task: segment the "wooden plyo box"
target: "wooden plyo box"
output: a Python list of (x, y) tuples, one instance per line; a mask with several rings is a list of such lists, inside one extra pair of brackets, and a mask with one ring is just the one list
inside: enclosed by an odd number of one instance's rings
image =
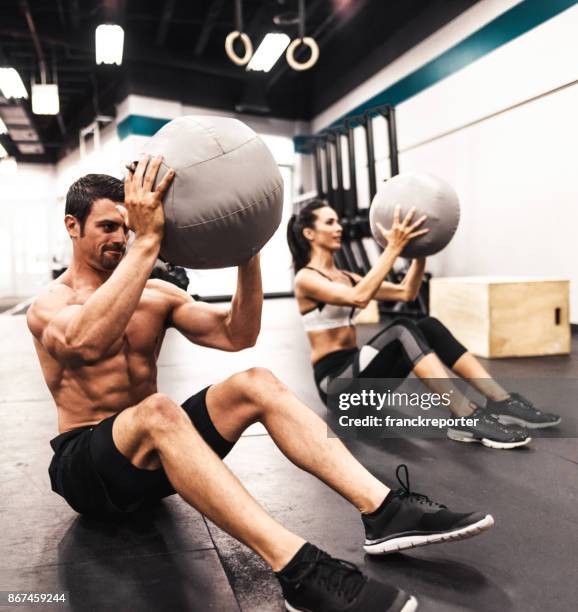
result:
[(430, 315), (442, 321), (461, 343), (476, 355), (487, 358), (504, 357), (520, 357), (565, 354), (570, 352), (569, 298), (569, 281), (527, 277), (450, 277), (446, 278), (432, 278), (430, 282)]

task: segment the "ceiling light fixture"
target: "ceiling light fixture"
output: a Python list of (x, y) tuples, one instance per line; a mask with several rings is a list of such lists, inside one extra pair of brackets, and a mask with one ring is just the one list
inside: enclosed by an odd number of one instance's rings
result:
[(284, 52), (290, 42), (290, 37), (283, 33), (268, 33), (260, 44), (248, 65), (246, 70), (260, 71), (269, 72)]
[(113, 24), (101, 24), (95, 29), (96, 64), (115, 64), (120, 66), (122, 63), (124, 39), (124, 31), (121, 26)]
[(0, 68), (0, 89), (4, 97), (8, 99), (13, 98), (15, 99), (20, 98), (28, 98), (28, 94), (20, 76), (14, 68), (8, 67)]
[(34, 114), (41, 115), (57, 115), (60, 111), (58, 88), (58, 84), (32, 84), (32, 110)]

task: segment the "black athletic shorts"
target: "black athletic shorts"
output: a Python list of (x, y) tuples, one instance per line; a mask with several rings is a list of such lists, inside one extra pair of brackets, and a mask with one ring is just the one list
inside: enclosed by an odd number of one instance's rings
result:
[[(89, 516), (103, 516), (131, 512), (145, 504), (176, 493), (163, 469), (149, 470), (137, 468), (115, 447), (112, 436), (113, 422), (120, 412), (95, 425), (76, 428), (60, 435), (50, 441), (54, 454), (48, 471), (53, 491), (61, 495), (76, 512)], [(182, 405), (199, 433), (210, 447), (223, 459), (234, 446), (219, 434), (209, 416), (205, 399), (209, 386), (189, 398)]]

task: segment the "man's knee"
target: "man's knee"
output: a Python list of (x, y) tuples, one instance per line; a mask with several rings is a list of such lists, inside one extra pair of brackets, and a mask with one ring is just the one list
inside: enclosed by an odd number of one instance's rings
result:
[(239, 373), (234, 376), (234, 383), (237, 387), (240, 394), (246, 399), (253, 402), (260, 403), (274, 397), (278, 394), (288, 392), (288, 388), (267, 368), (258, 367), (254, 367)]
[(161, 430), (165, 430), (174, 427), (181, 427), (183, 424), (190, 423), (188, 416), (182, 408), (167, 396), (161, 393), (154, 393), (138, 405), (139, 418), (147, 430), (152, 433)]
[(261, 367), (253, 367), (237, 374), (238, 379), (238, 383), (242, 388), (251, 392), (269, 387), (284, 388), (283, 384), (269, 369)]

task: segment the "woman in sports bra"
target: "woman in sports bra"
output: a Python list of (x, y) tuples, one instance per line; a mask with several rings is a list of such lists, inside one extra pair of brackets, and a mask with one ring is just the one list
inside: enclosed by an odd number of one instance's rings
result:
[(522, 396), (506, 392), (439, 320), (429, 316), (417, 321), (400, 317), (393, 320), (367, 343), (358, 348), (354, 318), (357, 311), (364, 308), (371, 299), (391, 301), (413, 301), (419, 292), (425, 268), (425, 259), (414, 260), (401, 284), (390, 283), (384, 280), (403, 249), (409, 241), (429, 231), (420, 227), (425, 220), (425, 216), (415, 220), (413, 210), (401, 221), (399, 207), (395, 212), (393, 225), (389, 230), (379, 227), (388, 245), (365, 276), (336, 268), (333, 256), (341, 247), (342, 228), (336, 213), (324, 200), (313, 200), (289, 220), (287, 235), (295, 270), (295, 292), (304, 327), (309, 337), (315, 382), (322, 400), (326, 403), (329, 383), (335, 378), (405, 378), (412, 372), (420, 378), (433, 382), (449, 378), (445, 366), (468, 381), (488, 399), (485, 409), (477, 406), (465, 398), (456, 389), (450, 410), (457, 416), (479, 416), (485, 425), (485, 431), (452, 431), (447, 434), (459, 441), (478, 441), (488, 446), (507, 448), (527, 443), (530, 439), (523, 428), (501, 426), (498, 416), (503, 423), (539, 427), (558, 424), (559, 416), (540, 413)]

